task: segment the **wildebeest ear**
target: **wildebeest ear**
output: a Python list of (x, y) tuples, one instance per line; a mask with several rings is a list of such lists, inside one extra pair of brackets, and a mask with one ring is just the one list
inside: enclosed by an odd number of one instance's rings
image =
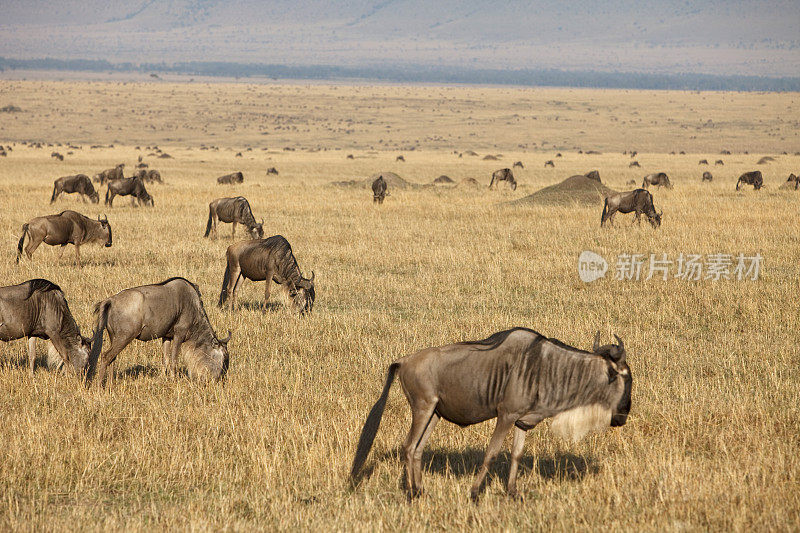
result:
[(599, 342), (600, 338), (600, 331), (598, 330), (594, 338), (593, 347), (592, 349), (596, 354), (599, 350), (600, 346)]
[(615, 362), (619, 362), (625, 360), (626, 354), (624, 344), (621, 338), (614, 334), (614, 336), (618, 343), (615, 350), (610, 351), (610, 356)]
[(619, 373), (613, 366), (609, 365), (608, 370), (608, 383), (610, 384), (614, 382), (617, 378)]

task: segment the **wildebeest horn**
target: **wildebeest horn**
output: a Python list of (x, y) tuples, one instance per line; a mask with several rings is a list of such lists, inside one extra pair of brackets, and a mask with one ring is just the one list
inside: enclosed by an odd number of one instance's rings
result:
[(614, 334), (614, 336), (617, 341), (619, 349), (624, 352), (625, 348), (624, 349), (624, 344), (621, 338)]
[(598, 352), (600, 347), (599, 343), (600, 337), (600, 331), (598, 330), (594, 338), (593, 346), (592, 350), (596, 353)]
[(313, 285), (314, 280), (315, 278), (315, 274), (313, 270), (312, 269), (312, 274), (311, 278), (308, 279), (309, 283)]
[(262, 216), (262, 220), (261, 224), (263, 225), (265, 222), (263, 217)]
[(227, 345), (229, 341), (231, 338), (232, 334), (231, 330), (228, 330), (228, 336), (224, 339), (219, 339), (219, 341), (222, 345), (223, 344)]

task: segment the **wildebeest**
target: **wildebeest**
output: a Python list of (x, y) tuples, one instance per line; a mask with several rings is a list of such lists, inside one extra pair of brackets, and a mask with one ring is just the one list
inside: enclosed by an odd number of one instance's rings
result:
[(135, 206), (137, 200), (139, 205), (154, 206), (154, 201), (152, 197), (146, 190), (143, 180), (137, 177), (132, 178), (126, 178), (109, 181), (104, 204), (113, 207), (113, 200), (116, 195), (125, 196), (131, 196), (131, 205)]
[(551, 160), (549, 160), (544, 163), (544, 167), (555, 167), (554, 162)]
[(19, 240), (16, 261), (18, 263), (23, 251), (23, 246), (26, 235), (28, 236), (28, 243), (25, 247), (25, 254), (31, 259), (33, 253), (42, 242), (52, 246), (60, 245), (62, 249), (68, 244), (75, 244), (76, 256), (76, 263), (81, 267), (80, 252), (80, 245), (96, 242), (103, 242), (106, 248), (112, 246), (112, 230), (107, 218), (95, 220), (91, 219), (71, 210), (67, 210), (55, 215), (49, 215), (35, 218), (22, 226), (22, 235)]
[(86, 197), (88, 197), (92, 203), (99, 203), (99, 195), (87, 175), (82, 174), (60, 177), (54, 181), (54, 186), (50, 204), (54, 203), (62, 193), (79, 193), (83, 201), (86, 202)]
[(0, 340), (6, 342), (26, 338), (28, 343), (28, 362), (31, 375), (34, 371), (36, 338), (49, 340), (62, 359), (65, 368), (72, 370), (80, 376), (86, 368), (90, 347), (87, 340), (82, 336), (70, 310), (63, 292), (59, 286), (45, 279), (32, 279), (17, 285), (0, 287)]
[(724, 165), (724, 161), (720, 159), (715, 161), (715, 166), (720, 166)]
[(638, 153), (638, 152), (634, 150), (635, 151), (631, 151), (630, 156), (631, 159), (635, 158)]
[(270, 285), (272, 281), (287, 288), (294, 309), (302, 315), (313, 310), (315, 298), (314, 272), (310, 278), (303, 277), (288, 241), (283, 236), (277, 235), (266, 239), (243, 241), (229, 246), (226, 252), (227, 264), (218, 305), (222, 307), (230, 297), (229, 308), (234, 310), (236, 293), (244, 278), (254, 281), (266, 281), (264, 301), (266, 307), (270, 294)]
[(263, 218), (261, 223), (257, 223), (254, 217), (248, 200), (241, 196), (230, 198), (219, 198), (213, 201), (209, 205), (209, 215), (205, 232), (204, 237), (208, 237), (213, 228), (215, 239), (217, 236), (217, 221), (228, 223), (232, 223), (232, 237), (235, 236), (236, 225), (239, 223), (245, 226), (252, 239), (259, 239), (263, 238)]
[(653, 227), (656, 228), (660, 226), (663, 211), (658, 213), (655, 211), (652, 194), (648, 191), (642, 188), (631, 191), (612, 194), (605, 198), (604, 205), (601, 217), (601, 228), (607, 220), (613, 225), (613, 219), (617, 211), (624, 214), (635, 212), (634, 222), (639, 223), (641, 214), (645, 214)]
[(101, 172), (94, 176), (94, 181), (98, 182), (102, 185), (108, 181), (113, 180), (120, 179), (124, 179), (124, 174), (123, 170), (125, 165), (121, 163), (114, 168), (108, 169)]
[[(90, 382), (96, 376), (98, 383), (104, 386), (107, 369), (121, 351), (134, 339), (145, 341), (162, 339), (163, 357), (166, 373), (171, 376), (176, 375), (178, 356), (184, 346), (189, 376), (195, 378), (217, 380), (224, 377), (229, 365), (228, 342), (231, 336), (219, 340), (208, 319), (198, 287), (184, 278), (174, 277), (157, 284), (147, 285), (126, 289), (96, 304), (94, 311), (97, 317), (95, 331), (88, 366), (87, 378)], [(108, 331), (110, 346), (101, 356), (104, 330)]]
[(618, 344), (599, 346), (599, 331), (595, 338), (592, 352), (576, 349), (526, 328), (514, 328), (496, 333), (481, 341), (466, 342), (425, 349), (395, 361), (389, 366), (382, 393), (368, 415), (361, 434), (350, 473), (351, 482), (355, 484), (375, 438), (395, 375), (399, 378), (412, 412), (411, 428), (403, 446), (406, 471), (406, 489), (412, 498), (421, 492), (421, 461), (424, 448), (437, 423), (441, 418), (463, 427), (496, 418), (497, 422), (471, 490), (473, 501), (478, 498), (492, 462), (498, 454), (508, 432), (514, 429), (507, 493), (515, 497), (518, 466), (523, 450), (526, 433), (547, 418), (553, 418), (551, 428), (556, 435), (575, 441), (589, 433), (625, 425), (631, 406), (632, 376), (628, 366), (623, 341), (616, 336)]
[(629, 163), (629, 167), (640, 167), (640, 163), (639, 165), (638, 161), (633, 161)]
[(405, 159), (403, 155), (399, 155), (396, 157), (396, 161), (405, 162)]
[(759, 190), (763, 185), (763, 179), (761, 171), (751, 171), (743, 174), (739, 177), (736, 186), (736, 190), (738, 191), (741, 183), (753, 185), (755, 190)]
[(373, 203), (378, 202), (376, 203), (382, 204), (386, 196), (388, 196), (387, 185), (383, 175), (379, 175), (373, 182), (371, 186), (373, 193)]
[(701, 165), (708, 165), (708, 161), (705, 159), (701, 159), (698, 164)]
[(51, 154), (51, 158), (54, 158), (60, 161), (62, 161), (64, 160), (64, 156), (61, 154), (57, 152), (52, 152)]
[(667, 175), (663, 172), (646, 175), (643, 179), (642, 188), (646, 188), (651, 185), (660, 187), (663, 186), (672, 189), (673, 187)]
[(516, 161), (512, 166), (512, 168), (516, 168), (518, 167), (522, 169), (524, 169), (524, 166), (522, 162), (520, 161)]
[(271, 167), (267, 169), (266, 173), (267, 175), (274, 174), (272, 175), (277, 175), (279, 174), (278, 170), (274, 167)]
[(599, 171), (595, 170), (590, 171), (585, 174), (584, 173), (584, 177), (600, 182), (601, 181), (599, 173)]
[(703, 173), (701, 182), (702, 181), (712, 181), (713, 179), (713, 177), (711, 173), (707, 171), (706, 171), (704, 172)]
[(791, 173), (784, 184), (779, 188), (784, 189), (796, 190), (800, 189), (800, 176), (796, 176), (795, 174)]
[(161, 176), (159, 171), (154, 169), (148, 170), (144, 169), (140, 169), (133, 174), (132, 178), (138, 178), (145, 182), (154, 182), (163, 183)]
[(243, 183), (244, 178), (242, 172), (235, 172), (230, 174), (218, 177), (216, 182), (219, 184), (236, 184)]
[(490, 189), (492, 189), (496, 182), (498, 184), (503, 181), (507, 182), (512, 190), (515, 190), (517, 187), (517, 183), (515, 178), (511, 169), (507, 168), (503, 168), (493, 172), (489, 186)]

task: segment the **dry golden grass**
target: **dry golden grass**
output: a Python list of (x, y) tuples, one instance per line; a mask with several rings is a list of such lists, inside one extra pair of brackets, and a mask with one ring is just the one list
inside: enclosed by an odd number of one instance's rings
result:
[[(554, 152), (519, 151), (503, 121), (451, 132), (474, 139), (423, 142), (399, 164), (394, 150), (368, 151), (379, 120), (391, 126), (398, 146), (427, 129), (419, 112), (406, 108), (416, 90), (422, 99), (439, 89), (227, 85), (218, 108), (198, 98), (147, 120), (201, 126), (205, 120), (220, 124), (217, 137), (195, 130), (177, 143), (172, 132), (121, 118), (105, 132), (95, 96), (114, 114), (130, 109), (165, 107), (161, 86), (3, 82), (0, 95), (25, 109), (70, 108), (66, 117), (1, 116), (0, 145), (26, 138), (83, 143), (63, 164), (48, 158), (51, 150), (18, 146), (0, 162), (4, 284), (43, 276), (61, 285), (85, 334), (92, 328), (92, 304), (121, 289), (181, 274), (200, 285), (212, 325), (219, 331), (233, 330), (231, 371), (225, 384), (206, 386), (162, 376), (158, 343), (134, 343), (120, 355), (111, 391), (86, 391), (72, 379), (41, 368), (31, 378), (24, 367), (24, 341), (5, 345), (0, 370), (0, 473), (0, 527), (13, 530), (292, 529), (385, 530), (456, 529), (794, 530), (800, 523), (800, 416), (798, 280), (798, 194), (776, 190), (781, 181), (800, 167), (800, 156), (780, 156), (773, 164), (755, 167), (758, 156), (799, 148), (770, 135), (795, 96), (565, 91), (559, 96), (581, 114), (575, 100), (613, 103), (621, 120), (634, 120), (625, 107), (650, 99), (652, 120), (674, 119), (667, 101), (702, 107), (702, 98), (741, 103), (712, 138), (689, 140), (680, 128), (638, 130), (641, 136), (631, 139), (594, 131), (595, 145), (581, 139), (575, 122), (565, 122), (562, 134), (572, 144), (608, 152), (594, 157), (564, 150), (554, 169), (542, 168)], [(529, 433), (519, 486), (523, 502), (506, 499), (507, 452), (496, 461), (492, 482), (478, 505), (469, 504), (468, 489), (494, 424), (487, 423), (464, 429), (440, 423), (424, 457), (425, 496), (409, 504), (400, 488), (402, 466), (397, 451), (411, 421), (406, 401), (396, 386), (370, 459), (371, 474), (356, 491), (347, 490), (346, 477), (359, 431), (392, 360), (424, 347), (483, 336), (519, 324), (586, 349), (595, 330), (624, 337), (635, 379), (632, 414), (627, 425), (573, 445), (553, 439), (544, 423)], [(246, 282), (238, 312), (221, 312), (216, 306), (231, 226), (222, 225), (220, 241), (202, 239), (209, 200), (245, 194), (268, 234), (282, 234), (291, 242), (303, 272), (316, 271), (318, 297), (313, 315), (302, 320), (286, 310), (278, 290), (267, 313), (259, 308), (264, 286)], [(653, 192), (665, 215), (662, 229), (630, 226), (630, 215), (618, 215), (616, 228), (599, 229), (600, 207), (507, 207), (500, 204), (595, 167), (612, 189), (652, 171), (666, 170), (676, 188)], [(578, 281), (576, 258), (586, 248), (613, 259), (618, 253), (759, 253), (765, 258), (760, 281)], [(313, 123), (354, 112), (351, 103), (321, 105), (321, 91), (354, 97), (368, 90), (381, 91), (383, 101), (371, 119), (354, 115), (353, 136), (323, 135), (319, 126), (257, 138), (253, 130), (222, 131), (237, 115), (225, 106), (255, 91), (282, 92), (281, 106), (320, 106)], [(123, 161), (131, 168), (144, 145), (156, 143), (175, 159), (144, 158), (167, 182), (147, 187), (156, 200), (154, 209), (133, 208), (121, 197), (110, 210), (69, 196), (49, 207), (53, 178), (77, 172), (93, 173)], [(84, 247), (84, 269), (73, 268), (71, 246), (61, 260), (56, 249), (42, 245), (31, 262), (13, 263), (21, 225), (32, 217), (69, 208), (93, 215), (107, 213), (115, 232), (113, 248)], [(373, 206), (369, 191), (329, 186), (329, 182), (363, 177), (388, 169), (415, 183), (428, 183), (441, 174), (488, 183), (489, 172), (518, 160), (525, 162), (517, 192), (457, 189), (394, 190), (382, 207)], [(456, 106), (482, 117), (515, 113), (508, 89), (442, 89), (456, 92)], [(734, 192), (735, 177), (756, 167), (765, 172), (766, 190)], [(700, 184), (699, 158), (725, 159), (712, 184)], [(607, 151), (618, 145), (639, 147), (642, 169), (628, 169), (629, 157)], [(341, 147), (342, 151), (261, 151), (262, 145)], [(217, 175), (242, 169), (246, 183), (233, 187), (216, 186)], [(748, 130), (745, 118), (762, 110), (777, 110), (759, 131)], [(451, 153), (467, 149), (488, 152), (504, 154), (495, 163)], [(721, 148), (752, 150), (750, 155), (716, 156)], [(461, 120), (442, 108), (442, 123), (456, 125)], [(123, 141), (113, 149), (89, 149), (89, 144)], [(662, 153), (683, 148), (693, 153), (677, 157)], [(270, 165), (279, 168), (279, 177), (264, 175)], [(224, 147), (201, 152), (200, 142)], [(191, 95), (193, 86), (170, 86)]]

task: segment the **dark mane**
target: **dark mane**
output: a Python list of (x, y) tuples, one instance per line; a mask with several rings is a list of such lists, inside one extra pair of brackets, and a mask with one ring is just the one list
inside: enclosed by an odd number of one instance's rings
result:
[(63, 292), (61, 288), (54, 283), (44, 279), (36, 279), (28, 280), (28, 293), (26, 299), (30, 298), (34, 293), (44, 293), (48, 292), (53, 291)]
[(191, 286), (197, 291), (199, 296), (199, 290), (197, 286), (185, 278), (179, 276), (175, 276), (167, 279), (159, 283), (156, 283), (153, 285), (162, 286), (172, 281), (179, 280), (185, 281), (185, 282)]
[(544, 338), (542, 335), (535, 331), (528, 328), (520, 327), (516, 327), (508, 330), (497, 332), (482, 340), (474, 341), (464, 341), (457, 344), (461, 345), (480, 346), (487, 350), (491, 350), (498, 347), (513, 333), (517, 331), (523, 331), (532, 333), (538, 337)]

